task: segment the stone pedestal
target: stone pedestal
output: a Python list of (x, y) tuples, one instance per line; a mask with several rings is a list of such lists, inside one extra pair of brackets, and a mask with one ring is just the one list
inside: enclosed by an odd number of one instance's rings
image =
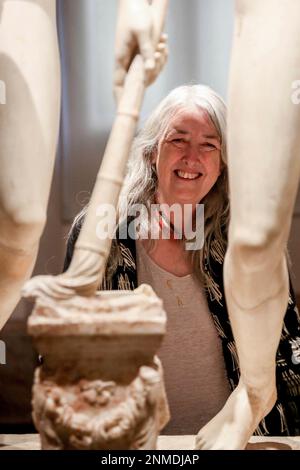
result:
[(160, 300), (149, 286), (143, 285), (134, 291), (102, 291), (94, 297), (85, 298), (77, 296), (67, 300), (55, 301), (51, 299), (38, 299), (28, 323), (28, 328), (38, 351), (42, 357), (42, 365), (36, 370), (33, 391), (33, 420), (40, 434), (43, 449), (155, 449), (158, 435), (169, 419), (169, 413), (163, 381), (162, 369), (159, 359), (155, 356), (165, 332), (166, 316)]

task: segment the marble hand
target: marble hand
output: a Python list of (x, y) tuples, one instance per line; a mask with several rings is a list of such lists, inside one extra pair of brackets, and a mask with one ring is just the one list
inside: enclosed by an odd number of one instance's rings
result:
[(77, 254), (73, 259), (68, 270), (64, 273), (57, 276), (45, 275), (37, 276), (29, 280), (24, 286), (22, 290), (23, 297), (33, 299), (40, 297), (50, 297), (62, 299), (69, 298), (75, 295), (89, 296), (94, 295), (99, 285), (99, 280), (101, 277), (101, 266), (103, 266), (103, 257), (95, 252), (89, 252), (83, 251)]
[(151, 4), (146, 0), (120, 0), (115, 42), (114, 92), (115, 96), (118, 102), (123, 90), (125, 78), (134, 57), (137, 53), (141, 54), (144, 60), (145, 80), (145, 85), (148, 86), (155, 80), (163, 67), (167, 59), (166, 35), (161, 35), (156, 48), (154, 44), (154, 28), (156, 1)]

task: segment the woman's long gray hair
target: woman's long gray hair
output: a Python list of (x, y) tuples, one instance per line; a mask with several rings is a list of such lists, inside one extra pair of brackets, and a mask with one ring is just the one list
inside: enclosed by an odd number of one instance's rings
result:
[[(209, 267), (211, 256), (221, 260), (225, 253), (227, 230), (229, 218), (228, 182), (226, 159), (226, 105), (219, 95), (210, 88), (203, 85), (187, 85), (175, 88), (161, 102), (146, 121), (134, 140), (130, 156), (126, 175), (119, 201), (119, 222), (126, 218), (129, 208), (137, 204), (148, 207), (155, 202), (155, 194), (157, 190), (158, 181), (155, 167), (152, 162), (153, 153), (157, 150), (159, 144), (166, 134), (172, 118), (180, 111), (198, 108), (206, 111), (217, 131), (221, 141), (221, 173), (216, 183), (202, 201), (198, 201), (204, 204), (204, 242), (203, 249), (192, 251), (192, 260), (195, 272), (200, 278), (212, 297), (218, 300), (219, 292), (212, 279)], [(108, 275), (112, 274), (117, 266), (117, 243), (113, 240), (111, 255), (108, 261)]]

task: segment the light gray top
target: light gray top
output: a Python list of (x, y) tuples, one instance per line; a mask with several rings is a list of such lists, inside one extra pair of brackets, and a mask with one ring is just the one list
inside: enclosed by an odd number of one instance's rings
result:
[(192, 274), (181, 277), (176, 276), (168, 272), (159, 266), (150, 258), (141, 242), (137, 240), (137, 264), (138, 284), (146, 283), (151, 285), (155, 292), (163, 301), (165, 310), (167, 314), (167, 332), (158, 354), (164, 368), (165, 384), (172, 418), (162, 434), (195, 434), (222, 408), (230, 393), (229, 383), (226, 376), (225, 366), (220, 338), (219, 338), (209, 309), (204, 291), (199, 280)]

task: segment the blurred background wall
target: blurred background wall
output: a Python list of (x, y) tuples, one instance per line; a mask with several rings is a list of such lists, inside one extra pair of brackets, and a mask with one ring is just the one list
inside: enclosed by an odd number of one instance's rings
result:
[[(62, 66), (63, 88), (60, 138), (48, 212), (48, 221), (41, 243), (35, 274), (61, 272), (64, 256), (66, 235), (73, 217), (87, 201), (99, 166), (107, 138), (114, 118), (115, 108), (112, 93), (112, 81), (114, 38), (117, 0), (58, 0), (58, 24)], [(171, 0), (166, 29), (169, 35), (170, 58), (166, 68), (156, 83), (148, 89), (142, 112), (142, 121), (172, 88), (185, 83), (203, 83), (212, 87), (226, 99), (227, 82), (233, 24), (233, 0)], [(0, 336), (5, 341), (7, 353), (6, 365), (0, 365), (0, 432), (17, 431), (23, 432), (31, 429), (30, 402), (31, 387), (36, 359), (36, 355), (26, 331), (26, 321), (32, 306), (27, 302), (21, 301)], [(293, 264), (293, 279), (297, 294), (300, 294), (300, 254), (299, 245), (300, 223), (300, 198), (298, 198), (291, 234), (290, 251)]]

